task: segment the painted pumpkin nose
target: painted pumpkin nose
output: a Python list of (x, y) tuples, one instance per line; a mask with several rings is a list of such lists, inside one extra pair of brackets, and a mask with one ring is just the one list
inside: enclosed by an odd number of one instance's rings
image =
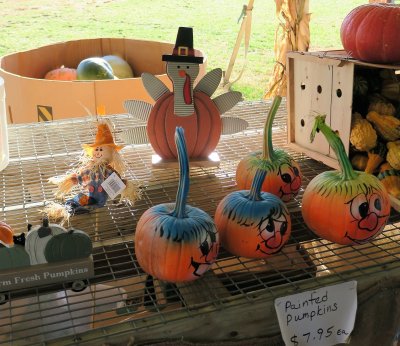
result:
[(178, 74), (179, 74), (180, 77), (184, 78), (186, 76), (186, 72), (183, 70), (179, 70)]
[(375, 231), (378, 225), (378, 218), (376, 214), (374, 213), (370, 213), (369, 215), (361, 220), (360, 219), (359, 225), (360, 229), (364, 229), (370, 231)]

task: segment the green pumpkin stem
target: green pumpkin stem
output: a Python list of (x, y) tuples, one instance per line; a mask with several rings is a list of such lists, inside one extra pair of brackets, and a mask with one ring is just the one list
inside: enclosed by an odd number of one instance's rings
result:
[(187, 197), (189, 190), (189, 164), (184, 133), (183, 127), (177, 127), (175, 133), (175, 141), (177, 149), (179, 165), (180, 172), (178, 188), (177, 192), (175, 208), (172, 215), (178, 218), (183, 218), (187, 217), (186, 212), (186, 203)]
[(318, 115), (315, 120), (315, 121), (310, 137), (311, 142), (313, 142), (317, 131), (321, 131), (334, 151), (338, 160), (341, 170), (343, 176), (343, 180), (354, 180), (357, 176), (345, 151), (343, 143), (338, 134), (331, 129), (325, 122), (325, 115)]
[(249, 195), (249, 199), (254, 200), (254, 201), (261, 200), (261, 188), (265, 179), (267, 172), (266, 170), (262, 169), (257, 169), (253, 180), (250, 189)]
[(264, 127), (263, 140), (263, 144), (262, 159), (265, 160), (272, 160), (274, 156), (274, 153), (272, 141), (272, 125), (276, 114), (281, 102), (282, 98), (281, 96), (275, 96), (274, 98), (267, 117)]

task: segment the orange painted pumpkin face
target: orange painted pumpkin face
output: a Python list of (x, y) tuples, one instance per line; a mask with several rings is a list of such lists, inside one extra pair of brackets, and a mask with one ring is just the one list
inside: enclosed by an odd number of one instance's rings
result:
[[(253, 195), (254, 189), (237, 191), (229, 194), (220, 202), (215, 213), (215, 222), (220, 235), (222, 246), (228, 250), (232, 254), (249, 258), (266, 258), (280, 251), (289, 239), (291, 232), (291, 219), (288, 211), (284, 203), (272, 193), (259, 192)], [(257, 191), (263, 182), (260, 181)], [(259, 176), (260, 170), (259, 170), (255, 179)]]
[(280, 151), (279, 159), (272, 161), (263, 161), (261, 158), (261, 152), (256, 152), (249, 155), (239, 162), (236, 172), (236, 180), (238, 189), (250, 189), (250, 187), (256, 171), (258, 167), (262, 167), (267, 170), (267, 175), (261, 188), (262, 191), (271, 193), (278, 197), (285, 202), (287, 202), (297, 194), (301, 186), (301, 175), (300, 168), (296, 161), (292, 159), (289, 155), (282, 151)]
[(314, 178), (309, 184), (304, 194), (302, 212), (304, 220), (310, 229), (320, 237), (336, 243), (345, 245), (354, 244), (361, 244), (369, 241), (376, 237), (384, 228), (390, 214), (390, 203), (385, 189), (376, 177), (361, 172), (360, 178), (349, 181), (341, 181), (339, 177), (332, 172), (325, 172)]
[(137, 225), (135, 236), (135, 246), (137, 259), (144, 271), (161, 280), (172, 282), (192, 281), (203, 275), (216, 260), (219, 248), (218, 235), (212, 219), (204, 212), (199, 209), (186, 206), (187, 218), (178, 218), (171, 215), (175, 207), (174, 203), (156, 205), (147, 210), (140, 219)]

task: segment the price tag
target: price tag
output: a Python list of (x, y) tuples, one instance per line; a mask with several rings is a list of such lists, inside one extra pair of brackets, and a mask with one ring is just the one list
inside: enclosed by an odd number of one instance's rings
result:
[(114, 171), (101, 185), (111, 199), (113, 199), (119, 194), (126, 188), (126, 186), (117, 174)]
[(328, 286), (314, 290), (275, 299), (275, 307), (277, 314), (282, 335), (286, 346), (328, 346), (346, 342), (354, 326), (357, 307), (357, 281), (350, 281), (339, 285)]

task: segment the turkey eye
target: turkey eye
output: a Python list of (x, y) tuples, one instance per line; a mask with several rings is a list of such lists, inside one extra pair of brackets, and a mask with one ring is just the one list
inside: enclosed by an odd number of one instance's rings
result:
[(290, 174), (286, 173), (285, 174), (281, 174), (283, 175), (281, 176), (283, 181), (286, 183), (290, 183), (292, 179), (291, 178)]
[(188, 69), (191, 67), (187, 66), (185, 67)]
[(178, 65), (177, 68), (180, 69), (180, 65)]
[(369, 205), (367, 202), (365, 202), (360, 205), (359, 206), (359, 213), (361, 217), (362, 218), (364, 218), (368, 215)]

